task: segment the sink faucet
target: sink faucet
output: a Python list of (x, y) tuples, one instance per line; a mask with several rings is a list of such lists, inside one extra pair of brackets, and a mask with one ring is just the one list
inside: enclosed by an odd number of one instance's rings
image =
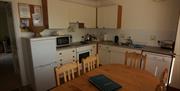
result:
[(132, 46), (133, 44), (133, 42), (130, 35), (127, 40), (127, 42), (128, 46)]

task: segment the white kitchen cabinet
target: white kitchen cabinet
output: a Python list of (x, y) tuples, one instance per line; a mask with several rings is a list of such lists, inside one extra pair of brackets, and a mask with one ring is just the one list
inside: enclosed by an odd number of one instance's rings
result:
[(96, 55), (97, 53), (97, 45), (95, 44), (93, 45), (91, 45), (91, 53), (92, 55)]
[[(95, 7), (91, 7), (89, 6), (76, 3), (66, 1), (58, 0), (47, 0), (47, 6), (47, 12), (49, 28), (51, 29), (68, 28), (70, 22), (71, 23), (75, 23), (77, 22), (84, 23), (86, 28), (96, 28), (96, 9)], [(45, 4), (46, 4), (46, 3), (42, 3), (45, 7), (46, 5), (43, 4)]]
[(111, 57), (110, 55), (111, 63), (112, 64), (124, 64), (125, 59), (125, 55), (126, 51), (128, 52), (132, 52), (141, 53), (141, 50), (138, 50), (125, 48), (113, 46), (112, 45), (110, 49), (110, 53)]
[(97, 10), (97, 24), (98, 28), (107, 28), (114, 29), (121, 28), (121, 19), (122, 7), (119, 5), (109, 5), (111, 6), (106, 6), (98, 7)]
[(110, 57), (112, 65), (113, 64), (124, 64), (125, 54), (123, 51), (124, 49), (125, 48), (115, 47), (112, 46), (110, 50), (111, 50), (110, 54), (111, 56)]
[(98, 52), (100, 59), (100, 63), (103, 64), (124, 64), (125, 59), (125, 55), (126, 51), (128, 52), (132, 52), (141, 53), (141, 50), (132, 49), (128, 48), (124, 48), (119, 46), (113, 46), (100, 44), (98, 47)]
[[(168, 73), (170, 72), (171, 68), (170, 69), (171, 65), (172, 57), (168, 55), (158, 54), (157, 53), (143, 52), (144, 56), (146, 54), (147, 55), (146, 70), (150, 72), (155, 76), (159, 78), (160, 78), (160, 77), (162, 73), (164, 68), (167, 68), (168, 69)], [(168, 75), (169, 78), (169, 74)]]
[(68, 28), (69, 24), (69, 3), (59, 0), (47, 0), (47, 5), (48, 9), (47, 7), (48, 17), (49, 27), (50, 29), (63, 28)]
[(69, 18), (70, 22), (77, 22), (84, 23), (85, 28), (96, 28), (96, 8), (94, 7), (92, 7), (84, 5), (71, 3), (72, 4), (68, 6), (69, 8), (69, 12), (70, 10), (69, 14)]
[(70, 48), (66, 49), (61, 49), (57, 50), (57, 59), (59, 62), (59, 63), (63, 65), (64, 64), (76, 61), (76, 48)]
[(98, 45), (98, 52), (99, 56), (100, 64), (104, 65), (105, 64), (110, 64), (110, 46), (106, 45), (100, 45), (102, 44)]

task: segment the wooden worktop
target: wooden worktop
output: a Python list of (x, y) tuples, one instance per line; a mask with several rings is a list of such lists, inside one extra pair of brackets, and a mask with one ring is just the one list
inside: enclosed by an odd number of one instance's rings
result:
[(112, 80), (116, 82), (122, 86), (122, 88), (117, 91), (155, 91), (156, 86), (159, 84), (159, 80), (151, 74), (149, 72), (135, 69), (129, 68), (123, 65), (117, 64), (112, 64), (110, 65), (104, 65), (99, 68), (98, 68), (83, 75), (79, 77), (74, 80), (70, 81), (69, 82), (62, 85), (51, 90), (52, 91), (98, 91), (98, 89), (92, 85), (92, 84), (88, 82), (88, 79), (93, 76), (100, 74), (103, 74)]

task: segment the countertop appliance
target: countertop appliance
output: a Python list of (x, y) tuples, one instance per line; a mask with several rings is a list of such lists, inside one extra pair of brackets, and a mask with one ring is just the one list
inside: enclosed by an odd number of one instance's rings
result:
[(171, 77), (171, 81), (170, 86), (180, 89), (180, 19), (179, 17), (179, 22), (178, 26), (176, 39), (174, 53), (176, 54), (172, 64), (172, 68), (171, 72), (172, 76)]
[(86, 34), (84, 38), (84, 41), (92, 41), (94, 38), (94, 40), (97, 39), (95, 35), (90, 34)]
[(72, 41), (72, 36), (70, 35), (60, 35), (56, 37), (56, 45), (57, 47), (61, 47), (70, 45), (70, 44)]
[(56, 86), (54, 70), (55, 67), (59, 64), (56, 58), (56, 37), (44, 37), (46, 38), (40, 37), (42, 38), (22, 38), (23, 48), (23, 55), (27, 79), (25, 86), (26, 85), (31, 85), (33, 89), (33, 91), (46, 91)]
[(174, 50), (174, 45), (176, 43), (172, 40), (164, 40), (162, 41), (158, 41), (159, 46), (164, 49), (167, 49)]
[(119, 37), (118, 36), (114, 36), (114, 43), (118, 44), (119, 42)]

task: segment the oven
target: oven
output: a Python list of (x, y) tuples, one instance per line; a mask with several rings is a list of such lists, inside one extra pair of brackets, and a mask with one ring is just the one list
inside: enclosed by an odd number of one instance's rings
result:
[(79, 62), (81, 65), (83, 60), (81, 59), (85, 59), (87, 57), (92, 55), (92, 47), (90, 46), (85, 46), (77, 48), (77, 60), (79, 60)]
[(79, 63), (82, 63), (82, 59), (84, 59), (90, 56), (91, 54), (89, 50), (85, 50), (87, 51), (83, 51), (78, 53), (78, 57)]

